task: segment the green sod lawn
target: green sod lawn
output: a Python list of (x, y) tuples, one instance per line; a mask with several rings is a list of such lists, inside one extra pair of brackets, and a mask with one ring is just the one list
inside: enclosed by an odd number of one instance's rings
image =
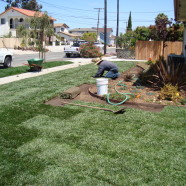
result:
[[(56, 186), (67, 185), (90, 186), (115, 185), (120, 186), (127, 185), (185, 185), (186, 176), (185, 155), (185, 139), (186, 109), (182, 107), (170, 106), (165, 107), (162, 112), (156, 113), (134, 109), (127, 109), (125, 113), (118, 115), (108, 112), (99, 110), (68, 105), (61, 107), (55, 107), (43, 104), (44, 101), (57, 95), (70, 87), (80, 85), (84, 83), (95, 83), (95, 79), (90, 78), (97, 70), (97, 66), (91, 64), (83, 66), (23, 80), (3, 85), (0, 86), (0, 185), (10, 185), (14, 186), (21, 185), (47, 185)], [(116, 62), (122, 71), (126, 70), (135, 64), (131, 62)], [(101, 105), (96, 103), (88, 103), (90, 105), (115, 109), (114, 106)], [(81, 102), (77, 102), (83, 104), (88, 104)]]
[[(19, 67), (3, 68), (0, 69), (0, 78), (3, 77), (12, 76), (10, 75), (15, 75), (23, 73), (25, 73), (31, 68), (28, 66), (19, 66)], [(43, 69), (51, 68), (53, 67), (65, 65), (70, 64), (73, 62), (65, 61), (53, 61), (51, 62), (47, 62), (43, 63)]]

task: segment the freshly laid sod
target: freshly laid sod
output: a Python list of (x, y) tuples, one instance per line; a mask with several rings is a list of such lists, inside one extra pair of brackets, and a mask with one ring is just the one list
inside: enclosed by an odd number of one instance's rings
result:
[[(27, 72), (28, 69), (29, 71), (30, 67), (28, 66), (19, 66), (19, 67), (3, 68), (0, 69), (0, 78), (3, 77), (12, 76), (10, 75), (15, 75)], [(45, 69), (54, 67), (59, 66), (70, 64), (73, 62), (65, 61), (52, 61), (54, 62), (49, 62), (43, 63), (43, 68)]]
[[(91, 186), (100, 185), (116, 185), (120, 186), (127, 185), (185, 185), (186, 176), (185, 155), (185, 137), (186, 109), (182, 107), (167, 106), (162, 112), (156, 113), (134, 109), (128, 109), (124, 114), (116, 115), (110, 112), (68, 105), (61, 107), (53, 107), (49, 105), (44, 105), (44, 101), (53, 97), (73, 86), (75, 86), (85, 83), (95, 83), (95, 79), (90, 78), (97, 71), (97, 66), (90, 64), (91, 65), (80, 66), (76, 68), (27, 79), (0, 86), (0, 185), (52, 185), (50, 186), (67, 185)], [(130, 62), (117, 62), (119, 68), (123, 71), (131, 67), (134, 64)], [(78, 103), (114, 109), (116, 108), (113, 106), (79, 102)]]

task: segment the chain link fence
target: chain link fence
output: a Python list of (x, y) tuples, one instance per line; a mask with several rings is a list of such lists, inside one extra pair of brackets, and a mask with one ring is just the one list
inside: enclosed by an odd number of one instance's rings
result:
[(119, 49), (116, 49), (117, 56), (118, 58), (127, 59), (135, 59), (135, 49), (131, 49), (127, 48), (122, 49), (118, 48)]

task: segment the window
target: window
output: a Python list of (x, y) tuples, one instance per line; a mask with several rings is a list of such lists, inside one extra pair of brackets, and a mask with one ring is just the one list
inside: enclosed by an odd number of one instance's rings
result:
[(5, 18), (1, 18), (1, 24), (5, 24), (6, 20)]
[(14, 21), (11, 17), (10, 22), (10, 29), (13, 29), (14, 27)]
[(61, 28), (61, 32), (65, 31), (64, 30), (64, 28)]
[(22, 18), (20, 18), (19, 21), (21, 23), (25, 20)]

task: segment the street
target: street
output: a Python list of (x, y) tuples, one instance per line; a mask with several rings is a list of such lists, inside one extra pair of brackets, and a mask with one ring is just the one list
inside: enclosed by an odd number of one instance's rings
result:
[[(20, 51), (20, 53), (18, 54), (14, 54), (14, 58), (12, 63), (12, 67), (22, 66), (26, 64), (28, 64), (27, 60), (35, 58), (39, 58), (39, 52), (32, 52), (32, 51), (29, 53), (25, 53)], [(55, 50), (52, 51), (46, 52), (46, 61), (54, 61), (58, 60), (62, 61), (69, 60), (72, 58), (67, 58), (65, 55), (64, 51), (62, 49), (60, 53), (58, 49), (57, 52), (54, 52)], [(107, 53), (115, 53), (115, 48), (111, 47), (108, 47), (107, 49)]]
[[(14, 58), (12, 63), (12, 67), (21, 66), (22, 66), (24, 65), (29, 63), (27, 61), (28, 59), (39, 58), (39, 53), (37, 52), (35, 52), (31, 54), (14, 54)], [(67, 58), (65, 58), (65, 56), (64, 52), (47, 52), (46, 55), (46, 61), (60, 60), (61, 61), (67, 60)]]

